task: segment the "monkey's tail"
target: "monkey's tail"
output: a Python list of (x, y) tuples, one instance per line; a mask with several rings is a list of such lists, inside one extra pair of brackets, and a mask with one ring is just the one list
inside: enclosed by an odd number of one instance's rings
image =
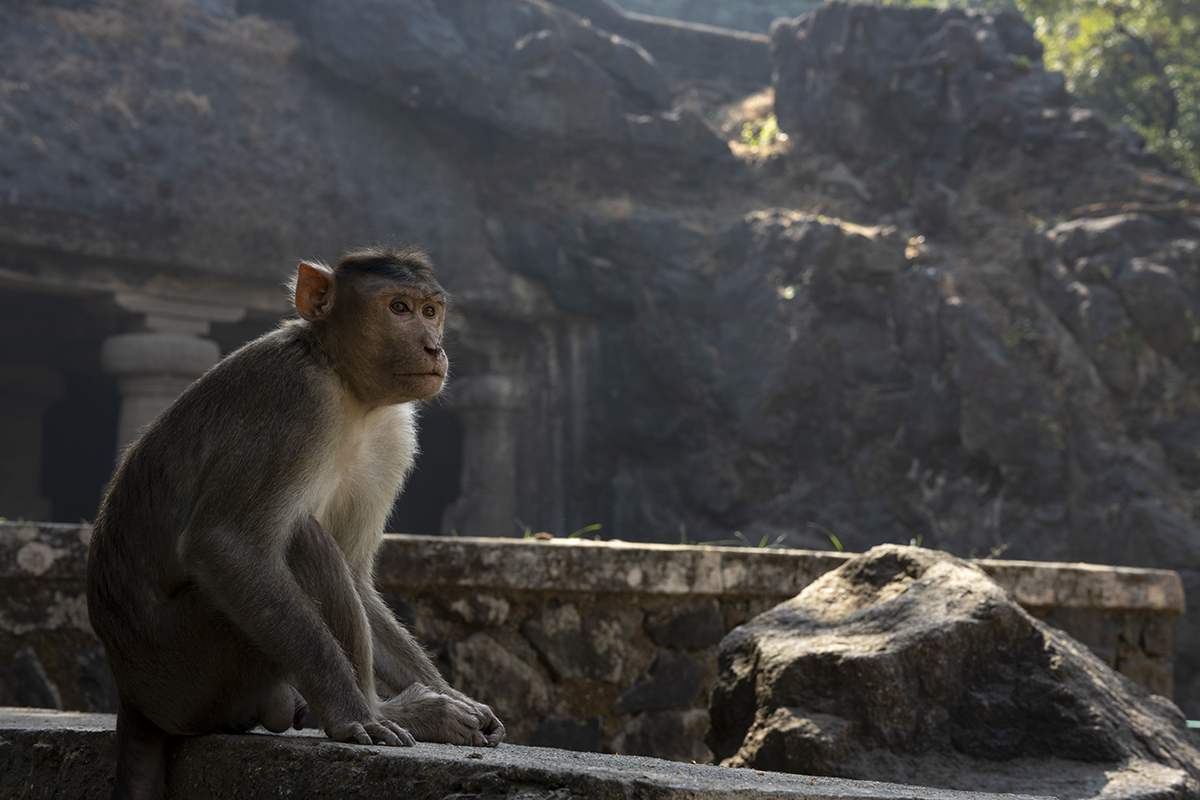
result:
[(119, 702), (117, 720), (117, 760), (116, 777), (112, 796), (113, 800), (160, 800), (165, 796), (166, 782), (166, 770), (170, 736), (152, 722), (142, 713), (122, 698)]

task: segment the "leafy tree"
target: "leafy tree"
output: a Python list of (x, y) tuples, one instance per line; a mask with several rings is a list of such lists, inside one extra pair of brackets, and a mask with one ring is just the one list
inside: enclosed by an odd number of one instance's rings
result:
[(1063, 71), (1070, 87), (1086, 103), (1112, 120), (1121, 122), (1146, 137), (1149, 148), (1193, 178), (1200, 178), (1200, 0), (1016, 0), (1046, 48), (1046, 68)]

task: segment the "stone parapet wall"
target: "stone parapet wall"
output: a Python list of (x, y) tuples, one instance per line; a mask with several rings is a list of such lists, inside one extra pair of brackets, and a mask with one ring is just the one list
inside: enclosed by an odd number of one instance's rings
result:
[[(390, 535), (382, 548), (376, 576), (388, 602), (419, 636), (455, 685), (494, 706), (505, 722), (512, 742), (703, 761), (711, 756), (703, 743), (719, 641), (727, 631), (795, 594), (848, 557), (834, 552), (660, 545), (559, 539), (548, 541)], [(0, 705), (25, 705), (95, 711), (113, 711), (116, 699), (101, 650), (88, 624), (83, 579), (90, 528), (83, 526), (0, 523)], [(1171, 571), (1025, 562), (982, 561), (977, 563), (1034, 615), (1052, 622), (1088, 645), (1111, 665), (1154, 692), (1171, 695), (1170, 627), (1185, 605), (1179, 576)]]

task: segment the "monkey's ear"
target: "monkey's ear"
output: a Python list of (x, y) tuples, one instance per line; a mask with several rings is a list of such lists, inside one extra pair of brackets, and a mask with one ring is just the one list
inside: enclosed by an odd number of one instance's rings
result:
[(298, 265), (298, 274), (295, 286), (295, 306), (301, 317), (308, 321), (318, 321), (327, 318), (332, 307), (335, 283), (332, 271), (322, 265), (303, 262)]

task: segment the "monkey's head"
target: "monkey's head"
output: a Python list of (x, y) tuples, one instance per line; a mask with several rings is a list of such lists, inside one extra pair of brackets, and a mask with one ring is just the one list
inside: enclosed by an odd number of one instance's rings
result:
[(373, 245), (348, 252), (333, 270), (320, 263), (300, 263), (295, 286), (295, 305), (301, 317), (321, 330), (323, 345), (338, 375), (362, 403), (370, 405), (396, 404), (431, 397), (441, 390), (449, 363), (442, 344), (447, 298), (427, 257), (415, 248), (398, 251), (383, 245)]

